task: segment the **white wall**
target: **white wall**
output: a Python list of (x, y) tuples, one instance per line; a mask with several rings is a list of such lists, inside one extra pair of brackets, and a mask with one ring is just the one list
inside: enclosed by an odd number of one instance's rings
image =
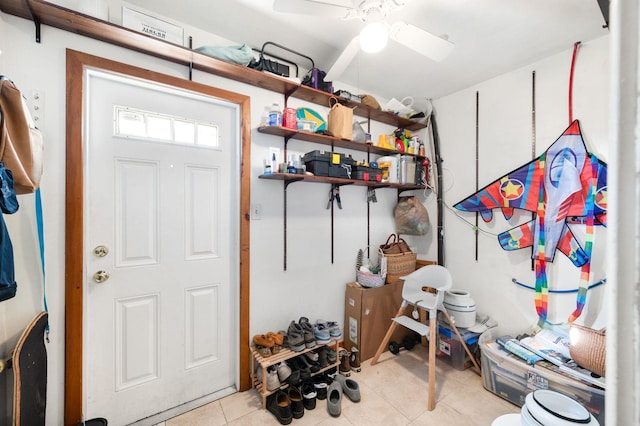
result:
[[(276, 101), (285, 104), (282, 95), (196, 71), (193, 80), (251, 96), (252, 144), (252, 204), (262, 205), (262, 219), (251, 223), (251, 335), (283, 329), (299, 317), (343, 321), (344, 285), (353, 279), (356, 252), (367, 245), (366, 188), (351, 186), (341, 187), (343, 209), (334, 211), (334, 264), (330, 263), (330, 212), (326, 209), (329, 185), (297, 183), (288, 186), (288, 240), (287, 271), (283, 271), (283, 183), (257, 179), (270, 146), (283, 147), (282, 139), (256, 132), (264, 106)], [(45, 214), (47, 281), (52, 331), (49, 352), (48, 424), (59, 424), (63, 416), (64, 340), (64, 250), (65, 48), (70, 48), (187, 79), (187, 68), (44, 26), (41, 44), (35, 44), (33, 23), (0, 13), (0, 74), (6, 74), (26, 93), (35, 88), (46, 94), (44, 116), (39, 125), (45, 134), (45, 173), (42, 185)], [(530, 71), (537, 70), (538, 154), (553, 142), (567, 126), (566, 99), (570, 55), (569, 51), (440, 100), (436, 102), (445, 169), (445, 201), (450, 206), (473, 191), (475, 116), (475, 90), (481, 92), (481, 185), (497, 178), (530, 158)], [(494, 237), (480, 236), (481, 255), (477, 264), (473, 259), (473, 232), (450, 212), (445, 213), (446, 264), (454, 275), (456, 287), (470, 290), (482, 311), (491, 313), (509, 332), (517, 333), (534, 324), (533, 293), (516, 289), (510, 281), (512, 276), (529, 283), (534, 282), (527, 253), (503, 253)], [(20, 196), (21, 210), (12, 217), (6, 217), (14, 244), (19, 295), (14, 299), (0, 303), (0, 354), (6, 354), (30, 318), (42, 308), (32, 196)], [(574, 91), (574, 114), (582, 123), (588, 147), (606, 160), (607, 52), (606, 39), (584, 44), (579, 53)], [(380, 245), (393, 230), (392, 211), (397, 195), (394, 190), (377, 190), (378, 203), (371, 205), (370, 233), (372, 246)], [(433, 230), (427, 236), (406, 238), (419, 252), (419, 258), (436, 259), (436, 238)], [(564, 320), (574, 300), (574, 296), (550, 299), (551, 319)], [(323, 147), (291, 140), (288, 150), (302, 153)], [(551, 267), (554, 278), (562, 268), (577, 278), (578, 270), (559, 261)], [(436, 219), (434, 194), (425, 196), (434, 230)], [(507, 224), (497, 220), (486, 227), (495, 233), (506, 229)], [(0, 405), (0, 423), (10, 418), (10, 406)], [(594, 279), (602, 278), (603, 262), (597, 255)], [(392, 131), (390, 126), (375, 125), (372, 134)], [(0, 375), (0, 389), (11, 390), (6, 375)], [(597, 254), (602, 245), (599, 232), (595, 244)], [(304, 105), (298, 100), (290, 99), (290, 107)], [(305, 104), (324, 114), (327, 108)], [(357, 160), (365, 154), (352, 152)]]
[[(499, 211), (495, 211), (493, 221), (486, 224), (480, 219), (478, 243), (479, 255), (475, 261), (475, 232), (464, 220), (475, 225), (475, 214), (456, 211), (452, 206), (476, 191), (475, 173), (476, 167), (476, 91), (479, 98), (478, 138), (479, 142), (479, 189), (532, 160), (532, 72), (535, 71), (536, 157), (548, 148), (568, 126), (568, 86), (573, 45), (564, 52), (438, 100), (435, 105), (440, 133), (444, 172), (445, 225), (446, 265), (452, 272), (455, 286), (471, 292), (480, 311), (487, 312), (499, 322), (501, 331), (514, 335), (522, 333), (535, 324), (537, 316), (534, 304), (534, 292), (513, 284), (512, 278), (531, 286), (535, 286), (535, 275), (531, 268), (531, 249), (508, 252), (499, 247), (496, 235), (531, 219), (530, 213), (516, 214), (507, 222)], [(576, 60), (573, 90), (573, 118), (579, 120), (587, 148), (602, 160), (607, 161), (608, 135), (608, 36), (581, 45)], [(547, 264), (550, 289), (576, 289), (579, 282), (580, 269), (573, 266), (564, 255), (558, 253), (553, 263)], [(549, 321), (564, 322), (575, 307), (576, 294), (549, 294)], [(605, 278), (605, 228), (597, 227), (595, 235), (591, 283)], [(603, 307), (605, 285), (588, 292), (587, 304), (579, 322), (602, 324), (603, 318), (596, 318)], [(580, 241), (584, 241), (584, 226), (573, 226)]]

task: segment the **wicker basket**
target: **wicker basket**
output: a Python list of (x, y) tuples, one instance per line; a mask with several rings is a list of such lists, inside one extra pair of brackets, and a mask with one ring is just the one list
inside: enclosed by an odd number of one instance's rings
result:
[(377, 274), (369, 274), (357, 271), (357, 281), (361, 286), (369, 288), (379, 287), (385, 284), (385, 276)]
[(570, 345), (570, 354), (573, 360), (580, 366), (600, 376), (605, 376), (605, 357), (606, 335), (606, 329), (596, 330), (576, 324), (571, 324), (570, 329), (571, 344)]
[(390, 284), (401, 283), (403, 281), (399, 278), (407, 275), (416, 270), (416, 264), (417, 254), (410, 251), (397, 254), (381, 254), (386, 258), (387, 264), (387, 269), (386, 282)]

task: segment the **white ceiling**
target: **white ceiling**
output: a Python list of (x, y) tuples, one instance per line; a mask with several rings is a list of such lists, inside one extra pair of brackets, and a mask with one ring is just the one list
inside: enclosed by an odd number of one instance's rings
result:
[[(408, 95), (436, 98), (452, 93), (560, 52), (570, 50), (577, 41), (585, 42), (606, 35), (605, 22), (596, 0), (411, 0), (401, 9), (391, 12), (387, 18), (389, 23), (401, 20), (438, 35), (445, 36), (455, 44), (454, 52), (439, 64), (417, 54), (392, 40), (383, 51), (375, 54), (359, 53), (340, 80), (365, 93), (372, 93), (389, 98), (401, 98)], [(344, 48), (363, 26), (362, 21), (281, 13), (272, 11), (273, 0), (127, 0), (132, 4), (215, 34), (237, 43), (244, 43), (259, 49), (266, 40), (278, 43), (312, 58), (318, 68), (328, 71)], [(309, 68), (309, 62), (304, 58), (293, 57), (302, 68)], [(285, 57), (287, 53), (269, 45), (267, 51)], [(199, 47), (198, 40), (194, 40), (194, 47)]]

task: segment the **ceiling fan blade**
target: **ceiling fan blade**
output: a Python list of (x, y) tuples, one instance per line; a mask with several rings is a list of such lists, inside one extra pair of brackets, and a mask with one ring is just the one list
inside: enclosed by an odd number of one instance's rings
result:
[(357, 54), (360, 48), (360, 36), (358, 35), (352, 39), (343, 51), (327, 73), (325, 77), (325, 81), (333, 81), (335, 78), (340, 77), (345, 70), (350, 64), (354, 58)]
[(332, 0), (328, 1), (310, 0), (274, 0), (273, 10), (280, 12), (317, 16), (319, 16), (342, 18), (348, 15), (353, 9), (351, 0)]
[(453, 43), (445, 39), (425, 31), (413, 25), (402, 22), (396, 22), (390, 26), (389, 34), (390, 38), (402, 44), (418, 53), (435, 61), (440, 62), (450, 54), (454, 47)]

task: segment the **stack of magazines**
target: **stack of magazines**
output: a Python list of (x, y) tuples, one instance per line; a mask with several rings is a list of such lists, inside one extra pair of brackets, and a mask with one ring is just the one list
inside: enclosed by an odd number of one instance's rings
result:
[(509, 335), (496, 338), (496, 342), (505, 350), (514, 354), (535, 367), (545, 368), (574, 378), (595, 386), (605, 389), (605, 379), (579, 366), (572, 360), (569, 352), (570, 344), (569, 334), (559, 327), (547, 327), (532, 336), (528, 336), (517, 339)]

